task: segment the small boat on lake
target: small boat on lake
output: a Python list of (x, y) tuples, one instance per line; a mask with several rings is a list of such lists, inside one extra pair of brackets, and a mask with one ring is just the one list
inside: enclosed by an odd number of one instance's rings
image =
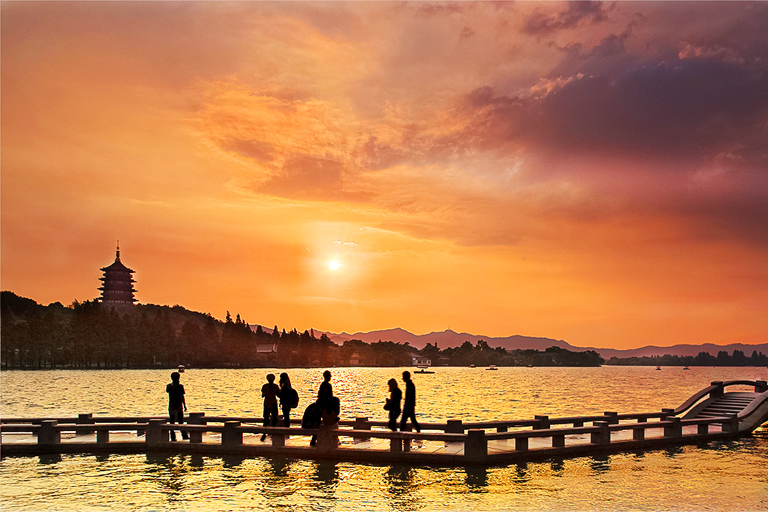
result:
[(179, 373), (183, 373), (185, 370), (185, 369), (184, 365), (179, 365), (177, 369), (177, 370)]
[(485, 370), (497, 370), (499, 369), (495, 366), (497, 365), (491, 365)]
[(435, 372), (429, 370), (429, 366), (425, 365), (420, 365), (418, 366), (419, 370), (418, 370), (413, 373), (420, 374), (434, 374)]

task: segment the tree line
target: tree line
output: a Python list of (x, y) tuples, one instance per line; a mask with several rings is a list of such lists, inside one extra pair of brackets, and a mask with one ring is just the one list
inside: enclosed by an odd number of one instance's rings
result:
[(482, 339), (474, 345), (468, 341), (459, 347), (440, 350), (435, 343), (418, 350), (406, 343), (383, 341), (368, 343), (358, 340), (348, 340), (338, 346), (324, 333), (318, 338), (312, 329), (300, 332), (295, 328), (289, 331), (274, 326), (271, 330), (258, 325), (253, 328), (237, 314), (234, 320), (228, 311), (224, 322), (209, 314), (190, 311), (180, 306), (137, 305), (124, 310), (104, 307), (98, 300), (76, 301), (67, 307), (58, 302), (46, 306), (4, 290), (0, 297), (0, 309), (2, 313), (2, 339), (0, 355), (2, 368), (143, 368), (187, 366), (196, 367), (263, 367), (410, 366), (414, 355), (430, 359), (433, 365), (470, 366), (599, 366), (605, 361), (595, 351), (573, 352), (554, 346), (544, 350), (507, 350), (501, 347), (492, 348)]
[(743, 351), (737, 349), (731, 354), (724, 350), (718, 352), (715, 357), (707, 352), (700, 352), (695, 356), (683, 356), (671, 355), (619, 358), (614, 356), (609, 359), (606, 364), (611, 365), (638, 366), (768, 366), (768, 356), (753, 349), (751, 356), (747, 356)]

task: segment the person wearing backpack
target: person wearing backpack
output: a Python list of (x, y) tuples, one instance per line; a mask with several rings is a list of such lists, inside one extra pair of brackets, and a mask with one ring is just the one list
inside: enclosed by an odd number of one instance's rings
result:
[(280, 403), (283, 415), (284, 426), (288, 428), (290, 427), (290, 411), (298, 406), (299, 400), (299, 396), (296, 390), (292, 388), (290, 378), (286, 372), (281, 373), (279, 381), (280, 387), (279, 395)]

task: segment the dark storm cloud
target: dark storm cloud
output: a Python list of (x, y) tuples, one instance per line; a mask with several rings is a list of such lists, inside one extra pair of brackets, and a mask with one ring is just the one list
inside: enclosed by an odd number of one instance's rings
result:
[(475, 127), (485, 138), (505, 140), (523, 139), (536, 144), (589, 151), (630, 152), (640, 151), (658, 154), (707, 154), (724, 147), (759, 144), (762, 150), (768, 146), (767, 137), (752, 137), (757, 131), (765, 135), (765, 120), (768, 113), (768, 78), (764, 69), (751, 71), (727, 62), (693, 59), (649, 66), (628, 73), (616, 80), (603, 76), (578, 77), (553, 90), (544, 96), (524, 99), (517, 97), (495, 97), (489, 87), (478, 88), (467, 96), (466, 103), (470, 109), (477, 109), (479, 125)]

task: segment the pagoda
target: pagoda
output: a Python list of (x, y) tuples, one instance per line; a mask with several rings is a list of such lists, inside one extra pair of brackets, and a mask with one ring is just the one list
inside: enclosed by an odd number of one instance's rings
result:
[(104, 283), (99, 289), (101, 292), (101, 303), (108, 308), (114, 308), (121, 309), (131, 307), (135, 301), (132, 275), (135, 271), (125, 266), (120, 259), (119, 240), (118, 242), (115, 261), (110, 265), (100, 269), (104, 272), (104, 276), (99, 279)]

